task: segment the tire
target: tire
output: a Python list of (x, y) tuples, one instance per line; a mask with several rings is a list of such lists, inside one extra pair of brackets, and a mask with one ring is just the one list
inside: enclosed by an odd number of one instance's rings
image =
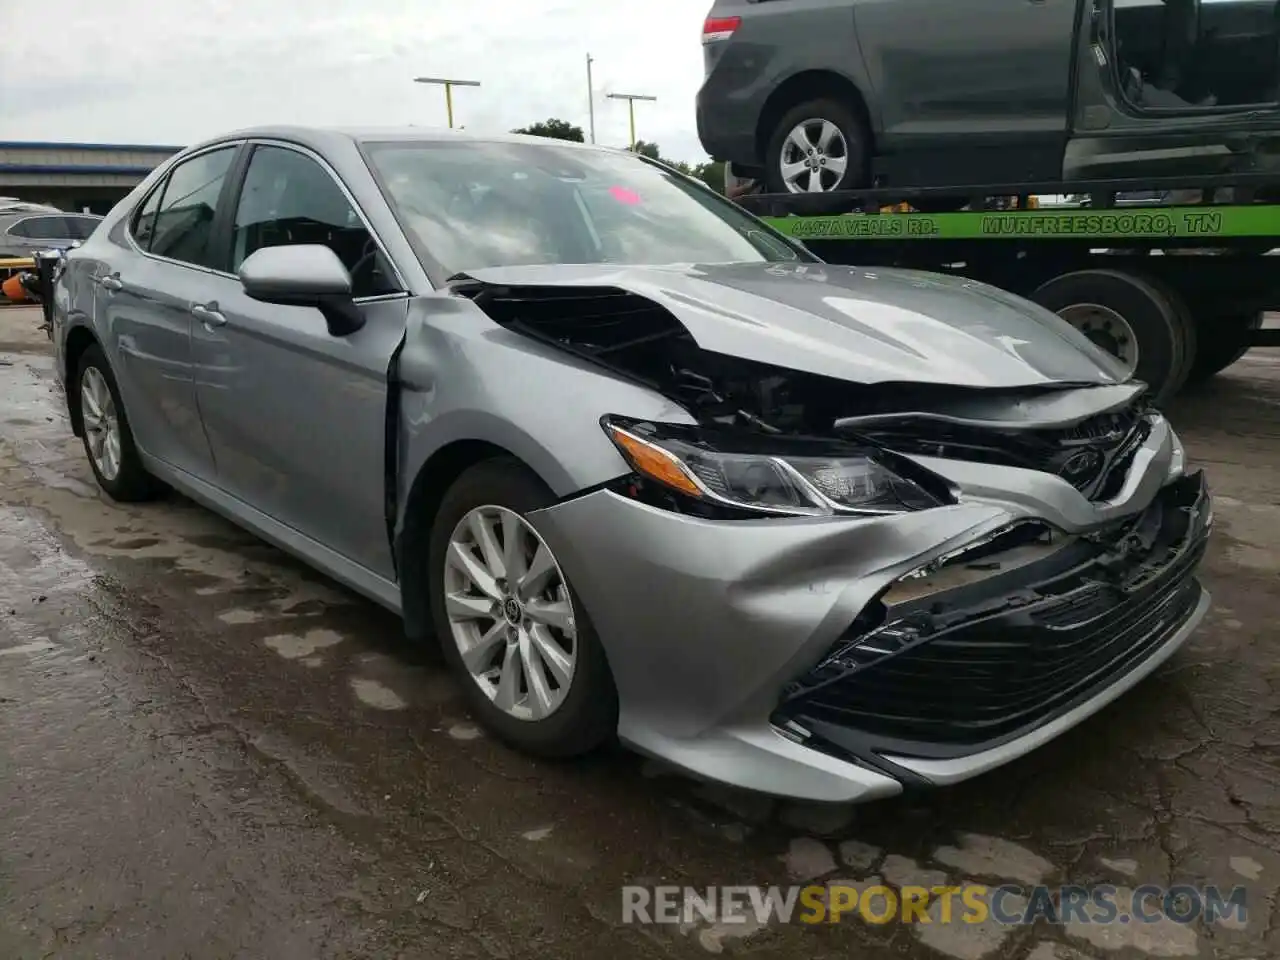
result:
[[(465, 471), (446, 492), (432, 525), (429, 541), (427, 570), (432, 619), (447, 662), (458, 677), (468, 703), (477, 719), (502, 741), (529, 754), (547, 758), (566, 758), (585, 754), (615, 738), (619, 713), (616, 689), (605, 654), (578, 595), (564, 579), (574, 629), (572, 674), (565, 692), (552, 712), (542, 717), (521, 718), (499, 707), (466, 665), (446, 604), (446, 578), (460, 575), (449, 570), (449, 554), (456, 527), (477, 508), (510, 511), (520, 517), (555, 503), (554, 494), (530, 471), (513, 458), (484, 461)], [(509, 643), (500, 639), (494, 646), (494, 658), (505, 657)], [(476, 636), (489, 628), (484, 619), (473, 621)], [(526, 678), (524, 702), (532, 703), (534, 699)], [(542, 673), (544, 683), (553, 678), (549, 666)], [(551, 663), (531, 650), (530, 655), (544, 665)], [(489, 618), (497, 626), (500, 616)], [(522, 665), (517, 673), (527, 676)]]
[(832, 99), (822, 98), (801, 103), (787, 111), (778, 122), (770, 136), (766, 150), (766, 180), (769, 191), (773, 193), (791, 193), (781, 171), (784, 148), (793, 129), (807, 121), (831, 123), (838, 129), (847, 147), (844, 173), (823, 192), (858, 189), (868, 185), (870, 134), (858, 112)]
[(1195, 328), (1181, 298), (1163, 284), (1124, 271), (1097, 269), (1066, 274), (1048, 281), (1032, 293), (1030, 299), (1060, 315), (1069, 313), (1072, 307), (1098, 306), (1121, 318), (1132, 333), (1137, 349), (1137, 364), (1131, 375), (1148, 384), (1155, 403), (1161, 405), (1175, 394), (1185, 381), (1195, 349)]
[(1257, 312), (1249, 314), (1236, 314), (1211, 316), (1203, 315), (1198, 319), (1199, 333), (1196, 353), (1192, 359), (1187, 385), (1202, 383), (1238, 361), (1250, 349), (1252, 333), (1261, 328), (1264, 314)]
[[(100, 346), (93, 343), (82, 353), (72, 381), (72, 388), (80, 391), (79, 404), (85, 453), (99, 486), (115, 501), (128, 503), (152, 500), (163, 492), (164, 485), (146, 471), (136, 446), (114, 374)], [(101, 429), (90, 429), (94, 417), (91, 409), (87, 407), (86, 390), (93, 389), (89, 384), (95, 384), (98, 377), (109, 395), (114, 412), (118, 464), (113, 474), (105, 462), (100, 464), (101, 455), (94, 455), (95, 443), (104, 435)]]
[(1182, 344), (1182, 363), (1178, 371), (1165, 385), (1166, 399), (1170, 398), (1183, 389), (1188, 382), (1199, 347), (1199, 332), (1193, 313), (1184, 297), (1168, 283), (1152, 277), (1144, 277), (1145, 282), (1163, 296), (1173, 311)]

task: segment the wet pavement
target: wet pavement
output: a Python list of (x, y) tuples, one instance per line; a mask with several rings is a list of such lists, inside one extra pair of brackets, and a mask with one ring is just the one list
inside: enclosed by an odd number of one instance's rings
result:
[[(430, 652), (406, 645), (393, 618), (180, 497), (129, 509), (103, 500), (66, 422), (46, 343), (28, 309), (0, 308), (0, 959), (394, 958), (699, 957), (718, 952), (769, 958), (1033, 958), (1180, 956), (1255, 958), (1280, 956), (1280, 658), (1274, 626), (1280, 607), (1280, 352), (1255, 351), (1210, 385), (1179, 400), (1170, 415), (1217, 492), (1218, 527), (1203, 573), (1215, 600), (1209, 619), (1186, 649), (1126, 698), (1029, 758), (955, 789), (863, 807), (806, 807), (694, 784), (620, 750), (570, 765), (530, 761), (485, 738), (467, 718), (453, 682)], [(850, 917), (839, 925), (623, 925), (620, 885), (770, 884), (815, 879), (867, 884), (875, 878), (897, 886), (964, 882), (1245, 885), (1250, 909), (1245, 925), (874, 925)]]

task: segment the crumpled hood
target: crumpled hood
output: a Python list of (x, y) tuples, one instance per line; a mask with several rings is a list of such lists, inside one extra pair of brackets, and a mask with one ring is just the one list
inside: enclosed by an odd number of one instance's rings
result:
[(467, 275), (487, 284), (518, 286), (614, 287), (651, 299), (671, 312), (704, 350), (860, 383), (904, 381), (995, 388), (1030, 387), (1057, 383), (1114, 384), (1127, 380), (1121, 364), (1048, 310), (996, 288), (966, 279), (917, 271), (847, 267), (816, 263), (736, 264), (655, 266), (587, 265), (519, 266), (467, 271)]

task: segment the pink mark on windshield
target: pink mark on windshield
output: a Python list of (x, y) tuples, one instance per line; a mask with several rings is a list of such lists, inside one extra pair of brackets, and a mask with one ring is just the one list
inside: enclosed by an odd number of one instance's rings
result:
[(628, 205), (638, 205), (641, 201), (640, 196), (635, 192), (622, 186), (615, 186), (610, 188), (609, 192), (618, 202)]

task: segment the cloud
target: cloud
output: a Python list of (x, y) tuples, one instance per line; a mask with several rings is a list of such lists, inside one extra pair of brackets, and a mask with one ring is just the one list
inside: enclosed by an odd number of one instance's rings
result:
[[(404, 0), (258, 0), (114, 0), (109, 5), (73, 0), (52, 44), (7, 45), (0, 63), (0, 139), (185, 144), (232, 129), (266, 123), (444, 126), (444, 90), (411, 82), (422, 75), (480, 80), (482, 87), (454, 90), (455, 123), (476, 131), (502, 131), (555, 116), (589, 128), (585, 55), (593, 55), (597, 141), (622, 146), (629, 138), (626, 103), (605, 98), (610, 91), (656, 95), (657, 103), (636, 103), (637, 135), (660, 145), (665, 156), (690, 161), (706, 159), (694, 130), (694, 96), (703, 76), (699, 30), (708, 3), (668, 0), (631, 4), (560, 0), (528, 5), (511, 0), (472, 0), (462, 5)], [(36, 4), (6, 12), (6, 36), (48, 36), (48, 13)]]

